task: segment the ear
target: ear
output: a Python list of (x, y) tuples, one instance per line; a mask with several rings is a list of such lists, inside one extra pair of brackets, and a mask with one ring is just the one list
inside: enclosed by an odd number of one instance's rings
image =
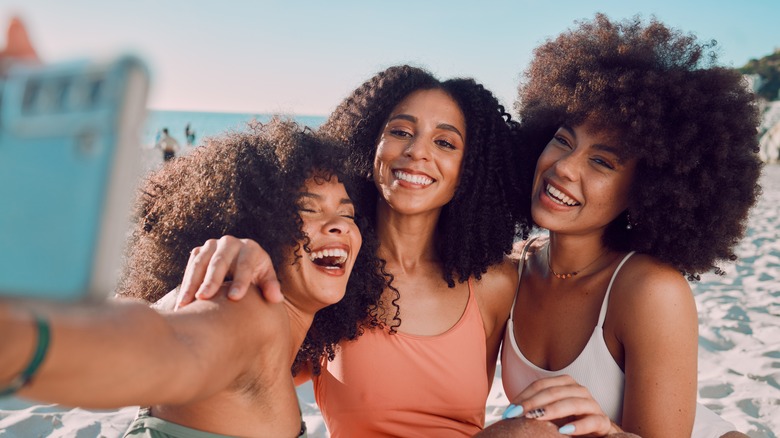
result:
[(0, 53), (0, 57), (5, 58), (5, 57), (31, 61), (38, 61), (38, 56), (30, 41), (29, 36), (22, 22), (18, 17), (13, 17), (8, 28), (6, 41), (8, 46)]

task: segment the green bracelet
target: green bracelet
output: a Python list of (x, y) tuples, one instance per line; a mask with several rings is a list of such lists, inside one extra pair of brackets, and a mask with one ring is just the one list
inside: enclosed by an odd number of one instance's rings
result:
[(37, 371), (44, 359), (50, 342), (50, 329), (48, 321), (38, 315), (34, 315), (36, 325), (38, 334), (36, 350), (31, 361), (21, 374), (14, 378), (9, 385), (4, 388), (0, 389), (0, 397), (12, 395), (29, 382)]

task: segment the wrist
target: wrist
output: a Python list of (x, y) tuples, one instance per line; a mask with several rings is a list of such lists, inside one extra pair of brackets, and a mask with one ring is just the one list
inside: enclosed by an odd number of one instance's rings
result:
[[(26, 375), (30, 365), (37, 361), (35, 368), (37, 369), (45, 354), (45, 350), (48, 345), (49, 335), (48, 325), (43, 322), (45, 333), (41, 333), (41, 323), (31, 312), (16, 308), (8, 304), (0, 304), (0, 361), (0, 391), (10, 388), (14, 388), (20, 384), (26, 383), (31, 375)], [(41, 345), (41, 334), (45, 337), (45, 345)], [(11, 393), (15, 391), (11, 390), (6, 392)], [(38, 350), (43, 346), (43, 351)]]

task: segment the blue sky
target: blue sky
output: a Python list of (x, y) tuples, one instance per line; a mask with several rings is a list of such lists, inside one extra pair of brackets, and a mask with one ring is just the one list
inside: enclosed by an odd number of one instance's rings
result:
[(622, 0), (591, 2), (580, 0), (452, 1), (398, 0), (391, 1), (355, 0), (267, 1), (233, 0), (0, 0), (0, 20), (5, 24), (12, 13), (22, 16), (42, 57), (47, 61), (106, 54), (130, 50), (146, 58), (154, 75), (150, 100), (150, 108), (254, 113), (269, 112), (320, 115), (328, 114), (345, 95), (373, 74), (389, 65), (408, 63), (429, 69), (440, 77), (470, 76), (487, 85), (507, 107), (512, 105), (519, 76), (529, 61), (534, 47), (570, 27), (577, 20), (592, 18), (595, 12), (603, 12), (614, 19), (653, 14), (666, 23), (706, 40), (717, 39), (723, 65), (737, 66), (780, 48), (780, 0), (648, 0), (641, 2)]

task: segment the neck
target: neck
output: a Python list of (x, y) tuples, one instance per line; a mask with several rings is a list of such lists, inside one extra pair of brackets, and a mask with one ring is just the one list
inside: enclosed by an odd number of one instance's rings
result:
[(291, 336), (291, 358), (290, 363), (292, 364), (313, 322), (316, 311), (306, 310), (286, 298), (283, 303), (289, 319), (289, 324)]
[(579, 275), (597, 271), (603, 259), (606, 259), (609, 252), (608, 248), (603, 244), (601, 235), (561, 235), (554, 232), (550, 232), (550, 238), (547, 251), (548, 263), (557, 273), (567, 273), (578, 272)]
[(384, 200), (380, 199), (377, 206), (377, 229), (380, 242), (380, 256), (386, 260), (396, 262), (402, 266), (412, 266), (422, 262), (438, 259), (435, 249), (436, 226), (440, 215), (440, 209), (418, 214), (411, 215), (400, 213), (392, 209)]

